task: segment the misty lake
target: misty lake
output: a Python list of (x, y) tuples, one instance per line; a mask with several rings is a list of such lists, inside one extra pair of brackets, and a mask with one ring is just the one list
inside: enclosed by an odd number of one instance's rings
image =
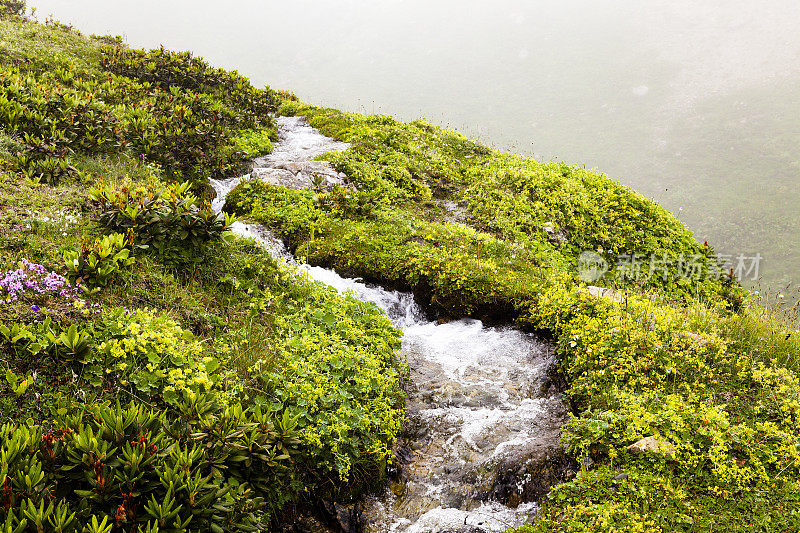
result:
[(50, 15), (87, 33), (122, 35), (130, 46), (193, 50), (218, 66), (240, 70), (257, 84), (294, 91), (304, 101), (346, 110), (391, 114), (403, 120), (423, 117), (494, 146), (548, 160), (555, 159), (594, 168), (658, 201), (686, 223), (700, 241), (706, 240), (724, 254), (762, 255), (760, 274), (776, 291), (800, 280), (800, 36), (800, 2), (784, 0), (762, 3), (733, 0), (651, 0), (504, 0), (490, 2), (442, 0), (239, 1), (235, 2), (171, 1), (32, 0), (40, 21)]

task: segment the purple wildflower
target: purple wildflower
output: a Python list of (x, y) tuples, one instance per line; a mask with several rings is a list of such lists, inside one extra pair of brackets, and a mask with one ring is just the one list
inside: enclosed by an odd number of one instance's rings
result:
[(78, 286), (72, 286), (67, 279), (55, 272), (50, 271), (43, 265), (32, 263), (24, 259), (20, 263), (20, 268), (0, 273), (0, 295), (7, 294), (6, 298), (0, 299), (0, 303), (10, 303), (18, 300), (21, 295), (27, 292), (39, 294), (55, 293), (65, 299), (70, 299), (76, 297), (78, 293)]
[(40, 306), (38, 305), (32, 305), (31, 308), (31, 310), (35, 312), (39, 312), (40, 308)]

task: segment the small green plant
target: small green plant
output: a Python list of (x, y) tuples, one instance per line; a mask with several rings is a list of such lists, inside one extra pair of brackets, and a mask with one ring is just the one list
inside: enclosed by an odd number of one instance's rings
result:
[(91, 335), (79, 330), (77, 324), (72, 324), (58, 336), (57, 345), (60, 349), (60, 355), (68, 360), (74, 361), (85, 362), (93, 346), (93, 340)]
[(73, 250), (64, 252), (63, 256), (66, 267), (78, 284), (84, 284), (93, 289), (105, 286), (135, 261), (130, 244), (130, 240), (120, 233), (112, 233), (96, 239), (91, 246), (84, 241), (81, 251)]
[(32, 382), (31, 376), (29, 376), (22, 378), (14, 373), (11, 369), (7, 369), (5, 377), (9, 386), (16, 396), (23, 396)]

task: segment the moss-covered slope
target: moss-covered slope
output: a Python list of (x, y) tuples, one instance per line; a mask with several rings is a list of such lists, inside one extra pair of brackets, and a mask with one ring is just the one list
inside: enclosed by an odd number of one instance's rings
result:
[[(522, 529), (526, 531), (788, 531), (798, 528), (799, 403), (797, 326), (781, 321), (778, 310), (763, 308), (721, 269), (711, 247), (699, 243), (667, 210), (596, 172), (560, 163), (543, 163), (494, 151), (423, 121), (402, 123), (386, 116), (364, 116), (290, 102), (282, 106), (281, 113), (306, 115), (315, 128), (353, 145), (349, 151), (325, 156), (349, 176), (356, 189), (325, 191), (286, 191), (256, 182), (243, 183), (228, 196), (229, 209), (258, 220), (285, 237), (301, 257), (354, 274), (409, 287), (445, 314), (514, 318), (522, 325), (554, 335), (574, 414), (564, 430), (563, 442), (579, 466), (549, 494), (540, 521)], [(611, 292), (588, 288), (578, 272), (582, 255), (591, 252), (613, 266), (606, 276), (592, 282), (612, 288)], [(639, 271), (613, 267), (627, 258), (640, 258)]]
[(232, 219), (214, 214), (199, 196), (209, 189), (206, 178), (228, 174), (269, 148), (275, 130), (269, 115), (283, 96), (269, 89), (256, 89), (241, 75), (212, 68), (196, 57), (164, 51), (132, 51), (109, 38), (88, 38), (63, 25), (0, 17), (0, 382), (0, 524), (7, 531), (252, 531), (268, 529), (305, 501), (351, 494), (383, 476), (404, 414), (401, 386), (404, 367), (397, 357), (400, 334), (378, 309), (311, 281), (276, 260), (255, 243), (236, 239), (226, 231)]

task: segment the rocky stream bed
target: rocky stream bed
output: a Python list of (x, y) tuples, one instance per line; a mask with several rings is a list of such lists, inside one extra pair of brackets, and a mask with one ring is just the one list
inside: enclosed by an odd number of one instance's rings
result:
[[(411, 294), (389, 290), (341, 276), (331, 270), (299, 264), (314, 279), (377, 305), (404, 331), (402, 354), (411, 369), (406, 405), (409, 419), (400, 437), (386, 490), (350, 505), (328, 504), (329, 517), (337, 528), (370, 533), (484, 532), (504, 530), (536, 517), (539, 500), (562, 473), (567, 463), (557, 439), (568, 412), (564, 400), (551, 380), (555, 359), (551, 343), (510, 327), (490, 327), (473, 318), (441, 322), (420, 307)], [(336, 171), (328, 162), (312, 160), (323, 153), (347, 149), (348, 145), (326, 137), (306, 124), (303, 118), (280, 117), (280, 138), (273, 153), (255, 161), (255, 169), (247, 176), (211, 182), (218, 194), (213, 207), (222, 209), (226, 194), (248, 176), (291, 188), (329, 187), (347, 183), (347, 176)], [(263, 228), (238, 222), (232, 228), (241, 235), (257, 239), (276, 254), (293, 261), (283, 245)]]

